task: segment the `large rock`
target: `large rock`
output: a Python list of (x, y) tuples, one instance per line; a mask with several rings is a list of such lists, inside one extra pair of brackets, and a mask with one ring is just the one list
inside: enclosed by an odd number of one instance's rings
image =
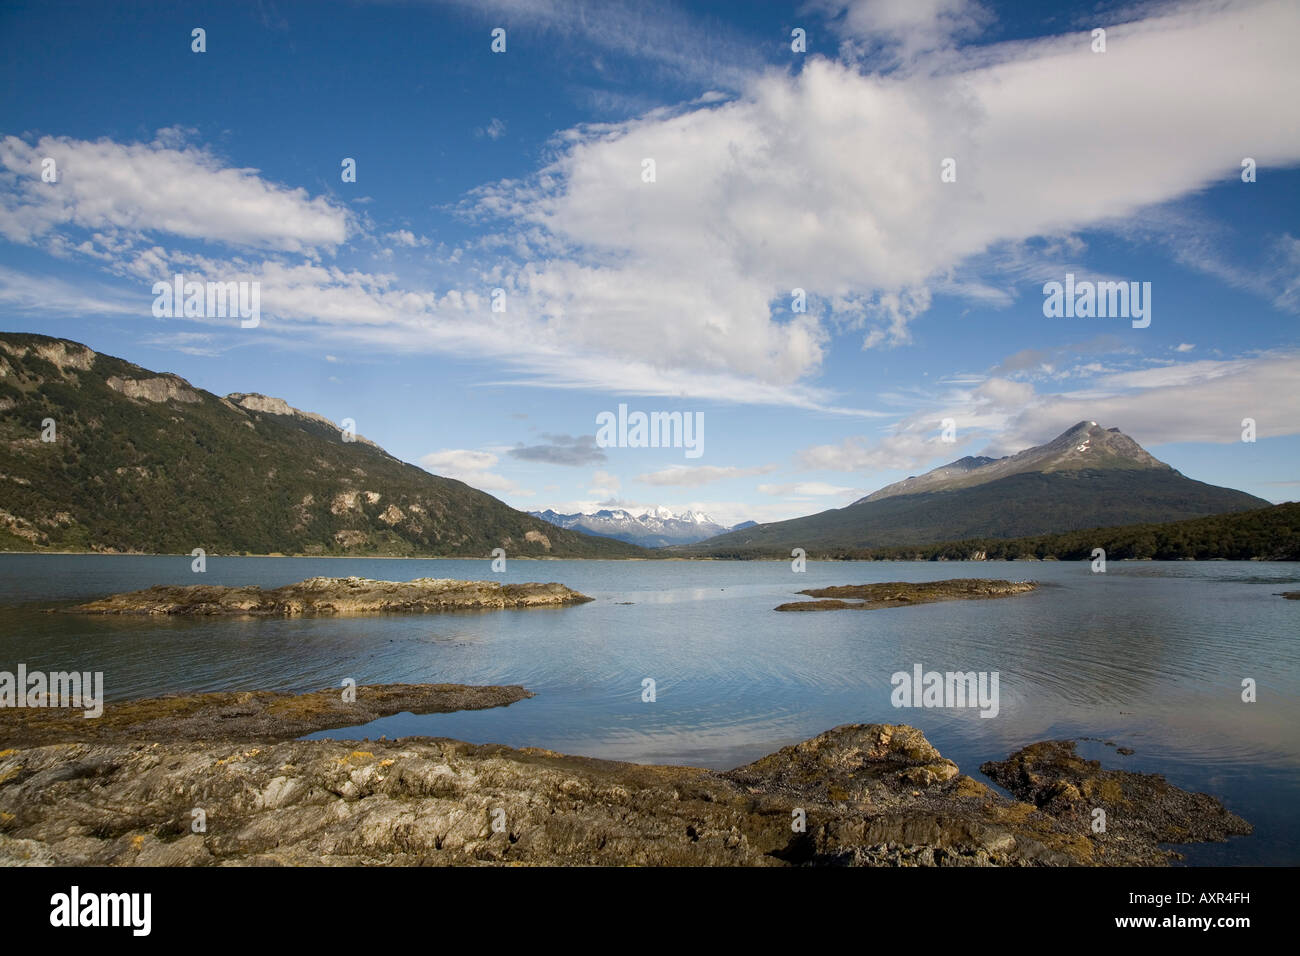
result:
[(1168, 783), (1161, 775), (1102, 769), (1100, 762), (1079, 757), (1074, 741), (1044, 741), (1027, 746), (1004, 761), (983, 763), (981, 770), (1011, 793), (1060, 819), (1086, 828), (1095, 820), (1104, 821), (1105, 831), (1094, 836), (1099, 856), (1113, 855), (1144, 864), (1160, 864), (1169, 858), (1157, 845), (1163, 843), (1222, 842), (1231, 836), (1250, 834), (1254, 828), (1240, 817), (1227, 811), (1218, 800), (1204, 793), (1189, 793)]

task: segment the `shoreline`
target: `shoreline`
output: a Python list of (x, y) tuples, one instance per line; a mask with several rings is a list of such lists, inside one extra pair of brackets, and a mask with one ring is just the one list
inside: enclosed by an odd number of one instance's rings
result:
[[(807, 557), (806, 562), (821, 564), (865, 563), (962, 564), (1041, 563), (1088, 564), (1089, 558), (1065, 559), (1050, 557), (1020, 557), (1011, 559), (927, 558), (827, 558)], [(791, 559), (782, 556), (742, 558), (664, 556), (660, 557), (564, 557), (521, 555), (507, 560), (547, 562), (567, 561), (586, 562), (711, 562), (742, 563), (789, 563)], [(206, 559), (222, 558), (290, 559), (303, 560), (394, 560), (427, 561), (493, 561), (491, 556), (328, 555), (284, 554), (278, 553), (256, 554), (230, 554), (206, 553)], [(0, 551), (0, 557), (23, 555), (127, 557), (171, 557), (194, 560), (191, 553), (75, 551)], [(1167, 559), (1145, 558), (1108, 558), (1108, 564), (1133, 563), (1262, 563), (1297, 564), (1298, 560), (1252, 557), (1243, 559), (1223, 558), (1185, 558)]]
[[(1074, 741), (1042, 741), (979, 769), (1014, 795), (1010, 799), (961, 771), (912, 726), (885, 724), (845, 724), (729, 771), (629, 763), (431, 736), (370, 740), (300, 739), (303, 732), (349, 726), (412, 709), (427, 713), (504, 706), (534, 695), (520, 686), (364, 685), (349, 702), (334, 688), (298, 695), (270, 691), (224, 692), (110, 703), (95, 721), (48, 709), (0, 709), (0, 865), (529, 865), (766, 866), (799, 865), (1117, 866), (1166, 865), (1180, 856), (1163, 844), (1219, 841), (1254, 830), (1211, 796), (1179, 790), (1157, 775), (1110, 770), (1076, 755)], [(1090, 826), (1097, 806), (1105, 808), (1112, 823), (1103, 833)]]

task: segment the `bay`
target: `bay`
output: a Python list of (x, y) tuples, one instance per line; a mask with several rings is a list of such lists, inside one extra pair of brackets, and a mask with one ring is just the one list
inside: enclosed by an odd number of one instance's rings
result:
[[(623, 760), (727, 769), (846, 722), (912, 723), (965, 772), (981, 780), (978, 765), (1039, 739), (1088, 737), (1079, 750), (1109, 767), (1163, 773), (1175, 785), (1212, 794), (1257, 826), (1254, 835), (1219, 844), (1181, 848), (1190, 864), (1300, 864), (1300, 668), (1300, 605), (1274, 595), (1300, 583), (1294, 564), (1254, 562), (1110, 562), (1104, 574), (1092, 574), (1089, 563), (808, 562), (806, 573), (793, 574), (789, 562), (509, 561), (505, 574), (492, 574), (491, 561), (210, 557), (200, 577), (181, 556), (0, 554), (0, 670), (103, 670), (107, 700), (232, 689), (312, 690), (354, 681), (522, 684), (537, 696), (503, 709), (444, 715), (400, 715), (315, 736), (435, 735)], [(155, 584), (287, 584), (317, 575), (406, 579), (429, 577), (561, 582), (597, 600), (567, 609), (283, 620), (105, 618), (43, 613), (49, 608)], [(1040, 581), (1040, 590), (1008, 599), (943, 603), (866, 612), (778, 613), (772, 609), (808, 587), (979, 576)], [(999, 716), (981, 719), (978, 709), (893, 708), (890, 676), (920, 663), (925, 670), (998, 671)], [(1242, 678), (1258, 682), (1258, 702), (1241, 701)], [(641, 699), (645, 679), (655, 681), (655, 702)]]

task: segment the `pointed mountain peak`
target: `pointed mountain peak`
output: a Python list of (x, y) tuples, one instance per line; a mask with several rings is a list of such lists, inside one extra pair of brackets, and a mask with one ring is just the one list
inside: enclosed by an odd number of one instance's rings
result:
[(890, 485), (854, 503), (858, 504), (901, 495), (943, 491), (974, 486), (1021, 473), (1048, 473), (1089, 469), (1104, 470), (1169, 469), (1167, 465), (1150, 455), (1135, 441), (1116, 428), (1103, 428), (1096, 421), (1086, 420), (1075, 424), (1047, 443), (1029, 448), (1014, 455), (996, 459), (979, 456), (969, 456), (937, 468), (918, 477), (912, 477)]

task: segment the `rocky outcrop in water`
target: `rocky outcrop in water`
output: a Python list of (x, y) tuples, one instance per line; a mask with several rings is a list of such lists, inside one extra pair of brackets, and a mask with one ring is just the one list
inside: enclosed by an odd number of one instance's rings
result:
[(418, 613), (443, 611), (570, 606), (594, 600), (557, 583), (502, 584), (498, 582), (424, 578), (403, 582), (381, 581), (357, 577), (336, 578), (316, 577), (267, 591), (257, 586), (161, 585), (134, 592), (118, 594), (67, 609), (73, 613), (106, 614), (285, 617), (399, 612)]
[(1227, 811), (1218, 800), (1204, 793), (1189, 793), (1169, 784), (1161, 775), (1102, 769), (1099, 762), (1078, 757), (1075, 741), (1045, 741), (1023, 748), (1005, 761), (984, 763), (980, 770), (1018, 797), (1062, 820), (1087, 825), (1095, 819), (1104, 820), (1105, 832), (1099, 847), (1109, 853), (1148, 864), (1159, 864), (1166, 858), (1156, 845), (1163, 843), (1220, 842), (1230, 836), (1250, 834), (1254, 828), (1242, 818)]
[(792, 602), (777, 606), (776, 611), (814, 611), (848, 609), (877, 609), (956, 600), (987, 599), (1006, 597), (1035, 590), (1039, 585), (1034, 581), (1014, 582), (1005, 580), (972, 578), (925, 582), (891, 582), (808, 589), (797, 592), (823, 600)]
[(358, 726), (394, 713), (432, 714), (503, 706), (534, 696), (521, 686), (473, 686), (454, 684), (387, 684), (322, 690), (303, 694), (269, 691), (221, 692), (108, 702), (100, 718), (85, 719), (81, 710), (47, 707), (0, 710), (0, 747), (31, 746), (66, 742), (179, 741), (225, 741), (258, 742), (281, 741), (332, 728)]
[[(107, 705), (103, 719), (54, 723), (40, 711), (0, 710), (0, 865), (426, 864), (733, 865), (1115, 865), (1164, 862), (1175, 855), (1155, 845), (1182, 827), (1183, 839), (1215, 839), (1244, 825), (1211, 800), (1129, 773), (1118, 786), (1120, 795), (1144, 800), (1143, 813), (1165, 821), (1158, 829), (1112, 827), (1107, 834), (1095, 834), (1074, 803), (1010, 801), (962, 773), (914, 728), (900, 725), (846, 725), (726, 773), (676, 766), (647, 766), (435, 738), (359, 742), (286, 739), (328, 721), (354, 724), (384, 713), (504, 703), (529, 694), (521, 688), (389, 685), (357, 688), (356, 703), (336, 705), (337, 689), (299, 697), (265, 693), (178, 697)], [(1062, 753), (1030, 747), (1006, 762), (1017, 767), (1057, 767)], [(1214, 812), (1237, 823), (1214, 831), (1199, 818)], [(1098, 772), (1084, 766), (1080, 781)]]

